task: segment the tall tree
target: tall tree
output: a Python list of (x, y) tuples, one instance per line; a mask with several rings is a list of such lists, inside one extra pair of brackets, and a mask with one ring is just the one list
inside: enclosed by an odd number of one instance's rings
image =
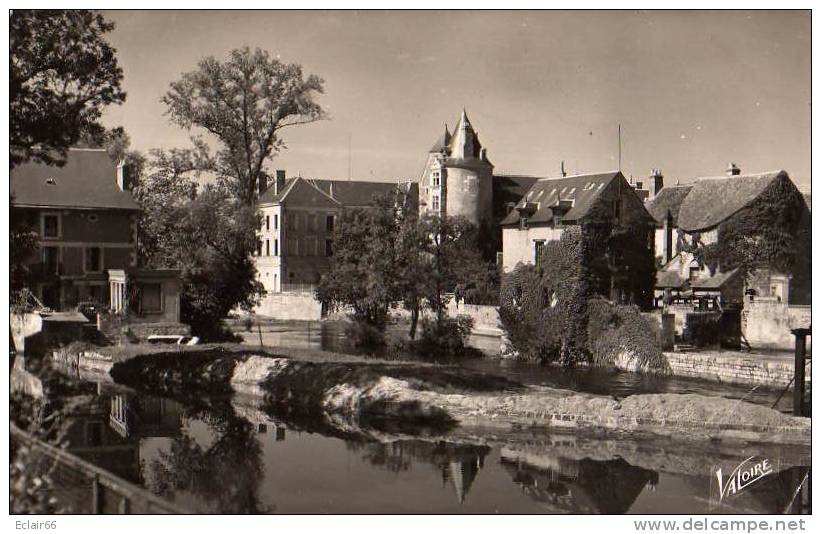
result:
[(390, 195), (375, 199), (373, 207), (352, 209), (344, 211), (335, 227), (333, 242), (333, 253), (330, 271), (322, 277), (317, 289), (317, 299), (330, 309), (351, 308), (354, 321), (374, 329), (379, 332), (383, 332), (387, 323), (389, 307), (399, 298), (397, 282), (398, 278), (397, 244), (402, 221), (401, 206), (396, 197)]
[(35, 161), (51, 165), (64, 165), (68, 148), (85, 137), (101, 138), (105, 130), (99, 122), (103, 108), (108, 105), (123, 103), (127, 94), (120, 88), (123, 74), (115, 55), (116, 51), (103, 37), (114, 28), (113, 23), (107, 22), (101, 15), (81, 10), (14, 10), (10, 17), (10, 109), (10, 168), (28, 161)]
[(154, 150), (150, 154), (144, 175), (139, 178), (133, 192), (142, 209), (138, 235), (138, 248), (141, 261), (151, 268), (180, 268), (182, 283), (181, 308), (182, 321), (191, 325), (194, 332), (201, 337), (213, 339), (222, 337), (221, 319), (237, 307), (250, 309), (261, 289), (256, 279), (256, 271), (250, 253), (255, 247), (260, 220), (255, 208), (239, 202), (223, 187), (214, 183), (198, 189), (195, 179), (197, 172), (211, 165), (205, 148), (201, 145), (191, 149)]
[(229, 178), (227, 184), (238, 199), (248, 205), (254, 202), (259, 178), (265, 175), (265, 165), (268, 159), (285, 146), (280, 134), (282, 128), (316, 121), (323, 117), (323, 109), (314, 101), (315, 94), (323, 92), (323, 79), (313, 75), (304, 77), (301, 65), (284, 63), (262, 50), (245, 47), (232, 51), (227, 61), (221, 62), (213, 57), (208, 57), (200, 61), (196, 69), (186, 73), (177, 81), (173, 82), (162, 100), (167, 106), (172, 121), (184, 128), (200, 127), (213, 134), (223, 146), (217, 155), (218, 174)]

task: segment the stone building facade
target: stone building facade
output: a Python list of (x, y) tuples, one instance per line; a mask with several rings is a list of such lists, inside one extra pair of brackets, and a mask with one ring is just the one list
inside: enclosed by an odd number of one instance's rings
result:
[(71, 148), (63, 168), (30, 162), (19, 166), (11, 172), (12, 216), (14, 223), (30, 229), (38, 235), (36, 252), (27, 260), (32, 276), (32, 292), (42, 305), (53, 310), (71, 310), (82, 304), (118, 312), (129, 306), (135, 318), (147, 321), (179, 322), (179, 272), (171, 270), (156, 271), (138, 268), (136, 245), (137, 224), (140, 209), (131, 195), (131, 180), (127, 164), (113, 164), (106, 150), (94, 148)]
[(267, 293), (294, 292), (312, 293), (322, 274), (329, 271), (332, 253), (332, 237), (338, 217), (344, 208), (369, 207), (376, 196), (388, 194), (400, 188), (411, 197), (416, 198), (415, 185), (380, 182), (321, 180), (298, 177), (286, 178), (285, 171), (277, 170), (272, 184), (262, 184), (258, 204), (262, 220), (255, 259), (259, 280)]
[(446, 126), (442, 135), (430, 149), (425, 168), (419, 181), (419, 201), (420, 213), (430, 213), (442, 216), (462, 216), (479, 227), (489, 228), (492, 223), (493, 205), (493, 164), (487, 159), (487, 151), (483, 148), (475, 131), (464, 110), (452, 135)]

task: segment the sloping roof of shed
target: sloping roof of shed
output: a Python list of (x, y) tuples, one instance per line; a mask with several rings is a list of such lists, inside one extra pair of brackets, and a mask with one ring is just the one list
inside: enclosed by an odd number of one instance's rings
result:
[(690, 192), (684, 199), (678, 214), (678, 227), (687, 232), (693, 232), (710, 230), (748, 205), (761, 195), (776, 179), (790, 179), (786, 171), (781, 170), (758, 174), (700, 179), (694, 183)]

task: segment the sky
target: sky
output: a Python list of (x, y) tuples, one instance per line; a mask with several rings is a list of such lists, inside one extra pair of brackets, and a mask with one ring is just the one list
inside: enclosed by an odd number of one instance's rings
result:
[(722, 174), (730, 161), (747, 173), (785, 169), (802, 190), (810, 186), (811, 73), (809, 11), (655, 12), (625, 11), (407, 11), (401, 12), (309, 11), (117, 11), (104, 14), (117, 25), (109, 37), (123, 69), (127, 103), (105, 109), (104, 123), (126, 128), (135, 149), (185, 147), (191, 133), (170, 123), (160, 99), (174, 81), (206, 55), (225, 59), (234, 47), (260, 47), (325, 79), (325, 94), (317, 96), (330, 119), (283, 131), (287, 146), (268, 166), (310, 178), (348, 179), (349, 154), (353, 179), (388, 181), (419, 179), (429, 149), (447, 123), (452, 129), (464, 107), (498, 173), (557, 176), (562, 160), (571, 174), (618, 169), (618, 124), (622, 126), (622, 171), (638, 180), (660, 167), (668, 184)]

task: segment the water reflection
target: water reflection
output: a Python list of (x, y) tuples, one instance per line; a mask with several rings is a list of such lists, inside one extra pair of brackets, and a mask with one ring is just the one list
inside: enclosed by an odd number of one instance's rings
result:
[(260, 503), (258, 496), (263, 477), (263, 466), (262, 451), (257, 437), (255, 425), (235, 417), (215, 414), (194, 409), (186, 411), (186, 419), (199, 421), (207, 425), (211, 441), (205, 445), (188, 433), (183, 433), (173, 438), (167, 449), (159, 451), (158, 457), (150, 463), (150, 488), (157, 494), (173, 498), (177, 492), (186, 492), (200, 501), (200, 508), (212, 513), (230, 514), (247, 513), (264, 513), (272, 511), (271, 507)]
[(655, 487), (659, 479), (657, 472), (630, 465), (622, 459), (604, 461), (584, 460), (573, 460), (549, 454), (540, 455), (540, 465), (534, 465), (521, 459), (515, 452), (503, 449), (501, 453), (501, 462), (523, 494), (543, 505), (546, 511), (553, 513), (618, 514), (627, 513), (645, 486)]
[(711, 457), (722, 458), (730, 470), (750, 449), (720, 449), (724, 456), (678, 448), (667, 442), (652, 444), (614, 440), (584, 439), (571, 435), (505, 438), (492, 435), (474, 436), (464, 431), (415, 428), (413, 434), (385, 425), (362, 427), (354, 422), (317, 414), (301, 418), (242, 404), (236, 399), (184, 399), (176, 401), (128, 391), (113, 385), (75, 389), (70, 396), (50, 400), (52, 406), (71, 406), (66, 422), (68, 450), (189, 509), (210, 513), (264, 513), (268, 512), (331, 513), (379, 512), (388, 513), (684, 513), (781, 513), (788, 508), (808, 468), (795, 467), (783, 460), (772, 476), (734, 498), (717, 503)]

